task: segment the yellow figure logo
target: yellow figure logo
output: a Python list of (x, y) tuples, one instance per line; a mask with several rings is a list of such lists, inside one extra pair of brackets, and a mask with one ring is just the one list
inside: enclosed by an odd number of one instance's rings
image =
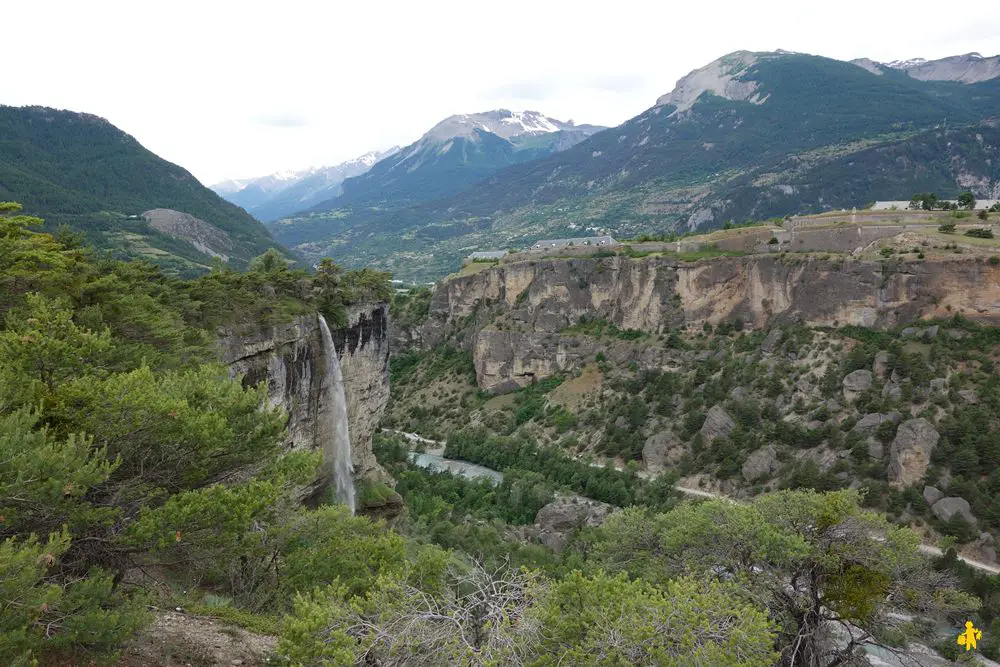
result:
[(966, 651), (978, 648), (977, 647), (977, 640), (982, 639), (982, 631), (974, 627), (973, 621), (967, 621), (965, 624), (965, 630), (957, 637), (957, 644), (965, 646)]

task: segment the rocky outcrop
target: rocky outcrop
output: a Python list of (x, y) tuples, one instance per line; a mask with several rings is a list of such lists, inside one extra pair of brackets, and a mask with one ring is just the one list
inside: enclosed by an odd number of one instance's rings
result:
[(940, 436), (932, 424), (922, 417), (905, 421), (899, 427), (890, 448), (890, 458), (888, 475), (890, 485), (896, 488), (903, 488), (919, 482), (924, 477), (930, 462), (931, 453)]
[(972, 389), (964, 389), (957, 392), (958, 395), (963, 402), (970, 405), (975, 405), (979, 403), (979, 399), (978, 395), (976, 391)]
[(742, 467), (741, 471), (744, 478), (747, 482), (753, 482), (767, 478), (777, 472), (780, 466), (777, 451), (774, 445), (769, 445), (757, 450), (750, 454)]
[(648, 437), (643, 445), (642, 458), (649, 472), (660, 472), (667, 468), (679, 464), (683, 451), (678, 438), (673, 432), (668, 430), (656, 433)]
[(164, 208), (146, 211), (140, 215), (154, 229), (174, 238), (190, 243), (199, 251), (227, 262), (233, 249), (233, 242), (227, 233), (207, 222), (183, 212)]
[(843, 393), (846, 401), (852, 402), (858, 398), (861, 394), (870, 389), (873, 385), (873, 374), (870, 370), (861, 369), (849, 373), (843, 380)]
[[(439, 283), (432, 297), (429, 319), (416, 339), (431, 347), (450, 331), (465, 330), (463, 340), (473, 353), (480, 387), (489, 391), (522, 386), (551, 374), (576, 369), (593, 358), (603, 343), (567, 330), (585, 317), (615, 325), (618, 329), (660, 334), (679, 328), (694, 329), (739, 320), (746, 326), (759, 329), (784, 322), (797, 322), (812, 326), (856, 325), (876, 328), (894, 326), (927, 318), (961, 315), (981, 321), (1000, 323), (1000, 268), (974, 258), (915, 262), (884, 262), (819, 258), (808, 256), (755, 255), (686, 262), (668, 256), (555, 259), (547, 258), (508, 262)], [(773, 338), (765, 347), (776, 349), (779, 338)]]
[(890, 358), (888, 351), (882, 350), (875, 355), (872, 371), (878, 380), (884, 380), (887, 374)]
[(899, 424), (902, 416), (897, 412), (890, 412), (888, 413), (869, 413), (864, 415), (855, 425), (852, 430), (867, 436), (874, 436), (882, 424), (887, 423)]
[(356, 474), (365, 477), (385, 477), (372, 452), (371, 444), (373, 436), (389, 399), (389, 361), (388, 308), (384, 303), (371, 307), (352, 307), (348, 313), (348, 327), (332, 331), (332, 336), (340, 358), (344, 378), (352, 445), (353, 462)]
[(558, 553), (563, 550), (573, 533), (580, 528), (587, 526), (600, 526), (614, 509), (611, 505), (588, 499), (574, 497), (561, 497), (541, 508), (535, 517), (535, 527), (538, 539), (547, 547)]
[[(220, 341), (223, 360), (233, 375), (242, 375), (244, 384), (248, 386), (266, 381), (268, 385), (268, 400), (271, 405), (283, 407), (288, 415), (286, 446), (292, 449), (321, 450), (322, 443), (317, 442), (317, 417), (325, 407), (322, 385), (322, 376), (325, 363), (317, 316), (306, 314), (281, 325), (247, 331), (227, 331)], [(378, 465), (372, 452), (372, 435), (388, 400), (388, 365), (387, 306), (379, 305), (350, 310), (348, 326), (331, 332), (340, 359), (347, 402), (353, 465), (356, 477), (385, 478), (386, 474)]]
[(719, 438), (728, 437), (735, 427), (735, 421), (722, 406), (717, 404), (712, 407), (708, 412), (705, 420), (700, 431), (701, 436), (706, 444), (710, 443)]

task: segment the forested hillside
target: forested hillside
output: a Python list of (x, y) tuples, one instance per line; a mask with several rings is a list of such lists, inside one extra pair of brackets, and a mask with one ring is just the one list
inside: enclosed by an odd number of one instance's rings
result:
[(140, 215), (152, 209), (172, 209), (193, 216), (221, 232), (225, 240), (222, 248), (234, 267), (244, 268), (251, 258), (276, 245), (264, 227), (243, 210), (227, 202), (198, 182), (189, 172), (154, 155), (127, 134), (97, 116), (41, 107), (0, 107), (0, 199), (19, 200), (30, 214), (44, 216), (51, 231), (62, 225), (85, 236), (88, 243), (100, 249), (109, 249), (118, 256), (144, 258), (183, 272), (203, 271), (212, 265), (213, 256), (181, 236), (152, 228)]

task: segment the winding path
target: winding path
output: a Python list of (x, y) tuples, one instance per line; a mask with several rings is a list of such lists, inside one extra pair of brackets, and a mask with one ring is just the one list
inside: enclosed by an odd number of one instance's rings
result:
[[(678, 484), (673, 487), (678, 492), (685, 495), (707, 499), (720, 499), (735, 503), (742, 502), (724, 494), (687, 487)], [(392, 433), (403, 436), (410, 442), (416, 444), (433, 445), (437, 454), (442, 455), (446, 443), (442, 441), (437, 441), (421, 437), (417, 434), (383, 428), (384, 432)], [(1000, 574), (1000, 566), (985, 563), (958, 554), (957, 559), (973, 568), (992, 575)], [(921, 553), (930, 557), (940, 557), (945, 554), (940, 548), (927, 544), (920, 544), (918, 548)], [(592, 462), (591, 467), (604, 467), (604, 464)], [(615, 470), (624, 471), (623, 467), (615, 465)], [(648, 473), (640, 473), (643, 477), (650, 478)]]

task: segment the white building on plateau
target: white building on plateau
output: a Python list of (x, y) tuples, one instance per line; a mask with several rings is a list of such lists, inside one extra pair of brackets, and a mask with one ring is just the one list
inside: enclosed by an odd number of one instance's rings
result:
[[(875, 211), (906, 210), (910, 207), (910, 201), (877, 201), (872, 205), (871, 210)], [(998, 203), (1000, 200), (992, 199), (977, 199), (974, 210), (989, 209)], [(939, 200), (946, 201), (957, 204), (957, 200)]]
[(466, 258), (469, 260), (498, 260), (509, 254), (509, 250), (499, 250), (495, 251), (479, 251), (473, 252)]
[(598, 236), (596, 237), (587, 237), (559, 239), (540, 240), (533, 245), (531, 249), (536, 251), (575, 246), (595, 246), (610, 247), (618, 244), (611, 236)]

